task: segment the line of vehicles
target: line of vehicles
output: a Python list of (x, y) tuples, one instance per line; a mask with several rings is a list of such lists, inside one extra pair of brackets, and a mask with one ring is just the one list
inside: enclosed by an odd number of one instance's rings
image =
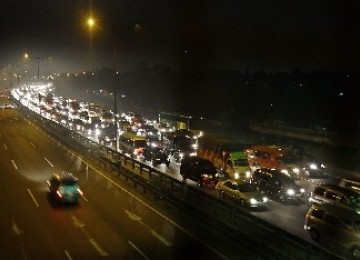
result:
[[(153, 165), (164, 164), (169, 167), (171, 161), (180, 164), (179, 171), (184, 180), (189, 179), (197, 182), (200, 187), (212, 187), (218, 191), (220, 197), (233, 201), (243, 207), (265, 207), (270, 199), (282, 202), (304, 200), (306, 190), (295, 182), (300, 179), (316, 178), (323, 179), (327, 177), (325, 165), (315, 157), (307, 153), (300, 147), (282, 147), (274, 145), (256, 145), (238, 142), (232, 139), (208, 134), (204, 134), (200, 131), (190, 130), (182, 118), (182, 123), (177, 125), (187, 128), (175, 129), (162, 122), (153, 123), (138, 116), (133, 113), (127, 113), (123, 115), (114, 115), (108, 110), (98, 110), (96, 114), (90, 112), (88, 123), (81, 119), (68, 116), (66, 122), (61, 121), (66, 118), (64, 113), (59, 122), (48, 110), (36, 109), (39, 113), (76, 131), (83, 131), (89, 135), (94, 135), (100, 143), (114, 147), (118, 134), (119, 149), (132, 157), (151, 162)], [(331, 238), (328, 234), (340, 232), (347, 244), (338, 242), (339, 246), (344, 246), (353, 258), (360, 259), (360, 180), (342, 180), (332, 183), (319, 183), (310, 193), (309, 203), (310, 207), (305, 219), (304, 229), (308, 231), (312, 239), (319, 241)], [(20, 100), (30, 108), (30, 102), (40, 104), (38, 100), (24, 99), (25, 94), (16, 93)], [(79, 104), (71, 107), (78, 107), (79, 115), (90, 108)], [(53, 194), (60, 198), (58, 187)], [(106, 116), (102, 116), (104, 112), (108, 112)], [(338, 243), (335, 238), (332, 243)]]

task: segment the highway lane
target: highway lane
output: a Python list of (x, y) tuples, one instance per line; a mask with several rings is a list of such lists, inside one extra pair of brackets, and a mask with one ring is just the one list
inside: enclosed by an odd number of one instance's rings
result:
[[(88, 165), (56, 141), (50, 138), (19, 115), (15, 109), (0, 110), (1, 121), (0, 152), (1, 159), (0, 174), (1, 226), (1, 233), (5, 239), (0, 242), (3, 257), (9, 259), (95, 259), (105, 257), (112, 259), (181, 259), (194, 256), (211, 259), (232, 258), (240, 252), (245, 256), (251, 254), (237, 246), (235, 249), (218, 242), (227, 240), (210, 230), (213, 237), (206, 237), (207, 231), (199, 238), (194, 234), (176, 223), (171, 217), (166, 217), (150, 206), (144, 198), (131, 194), (116, 181), (110, 173), (99, 171)], [(72, 171), (79, 179), (84, 195), (78, 206), (65, 207), (57, 205), (48, 195), (46, 181), (53, 171), (64, 170)], [(195, 225), (201, 229), (201, 223), (191, 222), (188, 227)], [(222, 248), (221, 252), (215, 248)], [(183, 224), (186, 219), (181, 219)], [(233, 244), (229, 240), (228, 245)]]
[[(305, 216), (310, 206), (308, 200), (310, 193), (318, 183), (328, 182), (332, 179), (329, 177), (324, 179), (309, 179), (297, 180), (296, 182), (306, 189), (305, 197), (300, 200), (292, 202), (281, 202), (277, 200), (270, 200), (267, 206), (267, 210), (253, 210), (247, 209), (247, 211), (255, 216), (300, 238), (310, 243), (331, 251), (339, 255), (343, 254), (342, 250), (337, 248), (330, 248), (329, 245), (323, 245), (316, 242), (311, 239), (307, 231), (304, 230), (304, 222)], [(155, 166), (152, 166), (150, 162), (142, 160), (139, 157), (138, 160), (145, 164), (155, 168), (168, 175), (179, 180), (183, 180), (179, 172), (179, 168), (180, 164), (173, 161), (171, 162), (169, 167), (163, 164)], [(218, 191), (210, 187), (205, 187), (200, 190), (219, 198)], [(332, 168), (328, 173), (333, 176), (341, 176), (342, 171), (338, 169)], [(190, 180), (185, 180), (189, 185), (199, 189), (196, 183)]]
[[(270, 201), (268, 206), (269, 210), (265, 211), (255, 211), (250, 213), (264, 220), (289, 232), (309, 242), (314, 243), (309, 237), (309, 235), (303, 230), (304, 218), (307, 211), (310, 205), (307, 202), (307, 197), (301, 203), (295, 204), (287, 204), (281, 203), (277, 201)], [(173, 177), (181, 180), (181, 177), (179, 173), (179, 164), (172, 162), (168, 168), (164, 164), (155, 167), (159, 169)], [(305, 185), (309, 196), (309, 193), (315, 185), (317, 181), (324, 181), (322, 180), (314, 180), (315, 182), (301, 181), (301, 184)], [(203, 191), (212, 194), (217, 197), (218, 197), (217, 191), (212, 189), (204, 188)], [(194, 182), (187, 180), (188, 185), (197, 186)], [(51, 161), (60, 159), (56, 154)], [(71, 155), (67, 154), (63, 156), (67, 156), (70, 161), (71, 159)], [(146, 164), (151, 165), (149, 162), (145, 162)], [(96, 140), (96, 137), (93, 137), (93, 140)], [(78, 171), (79, 171), (79, 168), (74, 168)], [(69, 167), (67, 164), (64, 168)], [(79, 167), (79, 162), (76, 166)]]

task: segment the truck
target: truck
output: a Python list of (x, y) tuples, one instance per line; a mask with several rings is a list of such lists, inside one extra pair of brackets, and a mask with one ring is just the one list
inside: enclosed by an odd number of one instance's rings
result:
[(204, 134), (198, 141), (197, 155), (203, 158), (211, 161), (214, 165), (216, 167), (227, 174), (229, 178), (236, 179), (249, 179), (251, 176), (250, 166), (246, 152), (247, 144), (239, 142), (230, 138), (221, 137), (216, 135), (208, 134)]

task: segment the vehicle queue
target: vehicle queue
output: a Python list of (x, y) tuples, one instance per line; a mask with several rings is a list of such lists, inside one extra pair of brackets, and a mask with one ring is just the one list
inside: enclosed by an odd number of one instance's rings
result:
[[(190, 129), (185, 130), (170, 129), (166, 126), (161, 126), (154, 124), (149, 120), (135, 117), (133, 113), (122, 113), (116, 116), (107, 109), (97, 110), (97, 115), (92, 117), (80, 116), (82, 114), (92, 114), (88, 107), (82, 106), (75, 100), (70, 101), (61, 97), (54, 98), (54, 94), (48, 88), (42, 89), (43, 97), (38, 96), (37, 89), (13, 90), (13, 95), (20, 100), (26, 106), (51, 120), (55, 121), (75, 131), (82, 132), (90, 138), (98, 138), (99, 142), (103, 141), (104, 145), (113, 146), (117, 133), (120, 143), (119, 148), (131, 156), (136, 156), (143, 161), (142, 150), (153, 146), (155, 140), (159, 149), (163, 149), (172, 161), (180, 164), (180, 174), (185, 179), (189, 178), (197, 182), (200, 187), (209, 186), (216, 188), (219, 192), (219, 196), (227, 198), (243, 206), (252, 207), (258, 199), (247, 194), (250, 190), (262, 194), (261, 205), (266, 207), (268, 198), (281, 201), (305, 198), (305, 190), (294, 182), (299, 178), (326, 177), (325, 166), (312, 156), (298, 149), (291, 147), (249, 145), (241, 150), (246, 154), (250, 171), (250, 175), (244, 173), (238, 177), (229, 174), (231, 167), (230, 163), (214, 165), (214, 158), (227, 158), (221, 149), (213, 150), (211, 155), (206, 158), (197, 154), (199, 140)], [(343, 200), (339, 194), (334, 200), (321, 200), (310, 199), (311, 208), (309, 212), (313, 212), (314, 205), (327, 204), (334, 212), (339, 207), (335, 200)], [(360, 258), (360, 250), (358, 245), (354, 244), (349, 250), (354, 258)], [(319, 236), (314, 235), (313, 227), (306, 223), (305, 230), (309, 230), (312, 239), (319, 240)], [(354, 191), (351, 200), (359, 203), (359, 191)], [(141, 140), (141, 145), (135, 145), (135, 140)], [(106, 114), (106, 120), (101, 120), (102, 113)], [(100, 137), (102, 133), (107, 133), (107, 137)], [(146, 160), (152, 161), (152, 157), (147, 156)], [(248, 192), (244, 187), (244, 183), (248, 185)], [(183, 142), (178, 136), (185, 137)], [(318, 188), (316, 188), (311, 194), (315, 194)], [(356, 232), (360, 231), (355, 225)], [(120, 136), (127, 136), (125, 139)], [(348, 186), (342, 189), (347, 190)]]

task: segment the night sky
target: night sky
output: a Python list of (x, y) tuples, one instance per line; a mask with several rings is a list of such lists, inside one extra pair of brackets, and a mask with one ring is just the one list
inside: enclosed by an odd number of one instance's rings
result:
[[(116, 66), (116, 69), (124, 72), (132, 70), (142, 63), (150, 66), (163, 65), (178, 68), (184, 67), (192, 69), (222, 69), (276, 72), (289, 71), (296, 69), (306, 70), (319, 69), (358, 71), (360, 32), (360, 6), (357, 1), (314, 0), (310, 1), (280, 0), (157, 0), (99, 0), (95, 1), (75, 0), (0, 0), (0, 19), (1, 32), (0, 43), (0, 66), (2, 70), (10, 65), (19, 69), (23, 67), (23, 54), (28, 51), (30, 58), (27, 62), (28, 69), (34, 71), (36, 67), (35, 57), (41, 57), (41, 69), (53, 72), (77, 71)], [(91, 37), (85, 21), (91, 13), (98, 23), (93, 29)]]

